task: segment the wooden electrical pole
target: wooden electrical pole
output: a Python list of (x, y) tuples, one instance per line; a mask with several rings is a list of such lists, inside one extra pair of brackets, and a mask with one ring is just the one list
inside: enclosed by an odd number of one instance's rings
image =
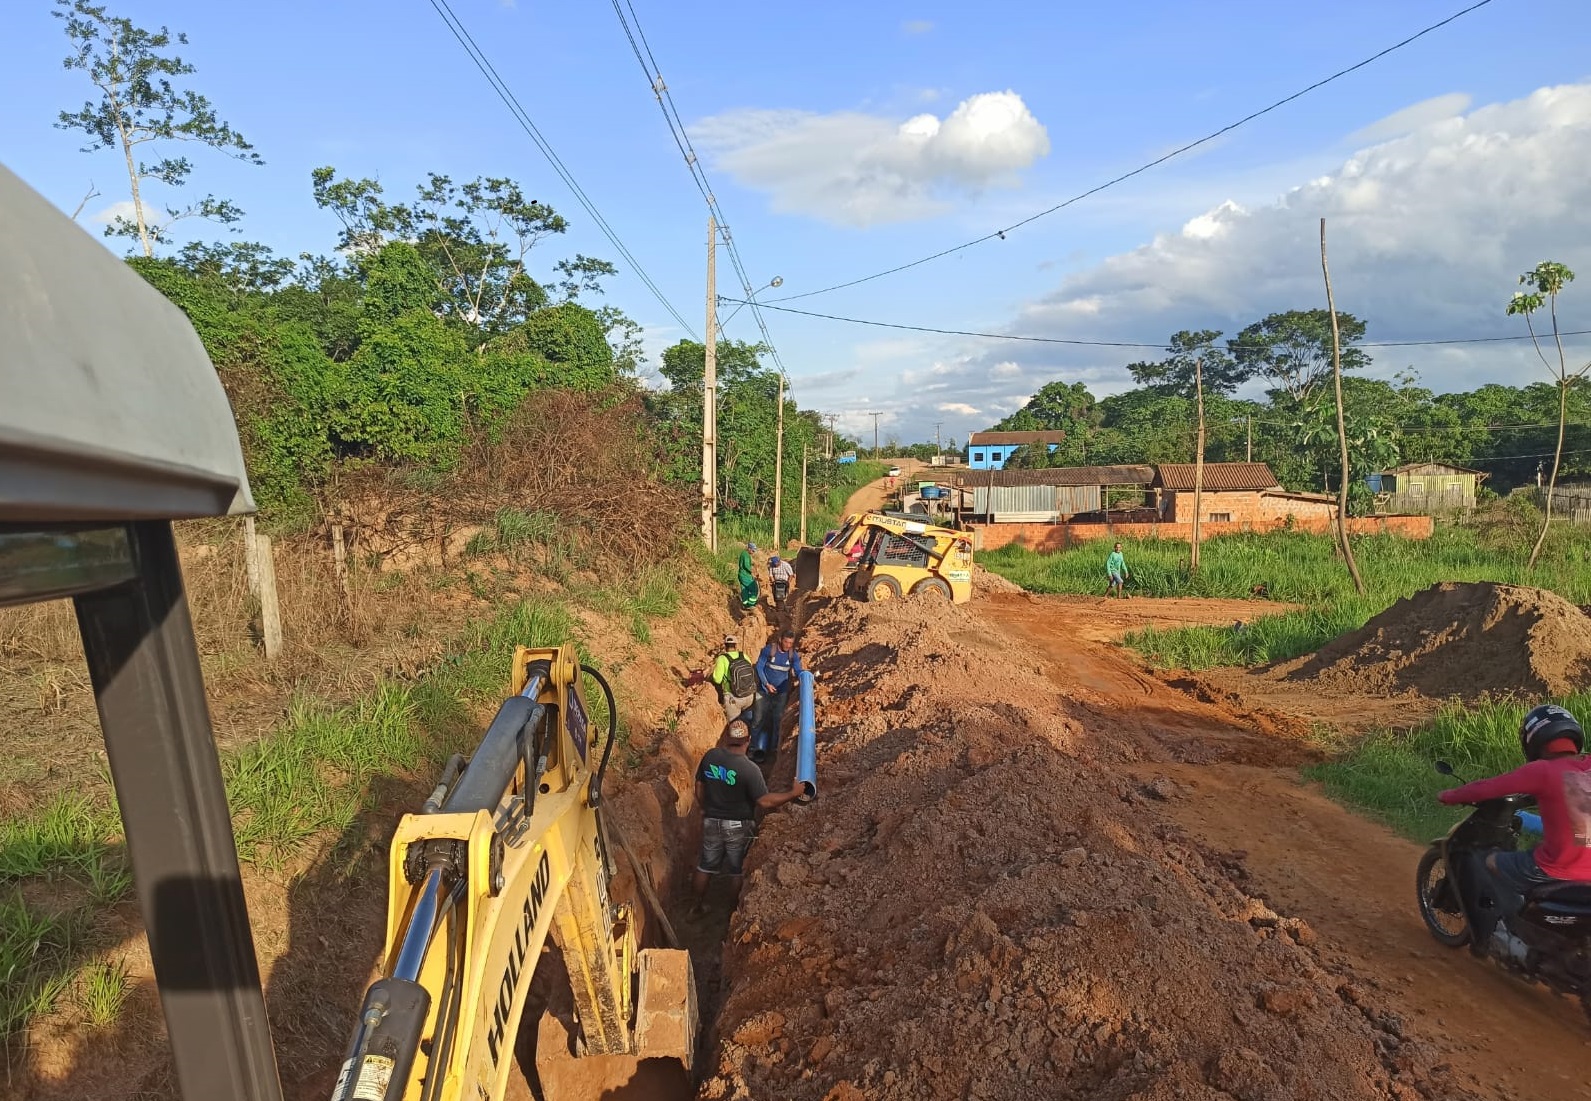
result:
[(882, 414), (877, 412), (868, 414), (874, 418), (874, 427), (875, 445), (873, 451), (873, 459), (877, 460), (879, 456), (879, 419)]
[(715, 270), (717, 227), (715, 217), (710, 214), (708, 223), (706, 298), (706, 337), (704, 350), (702, 488), (702, 537), (709, 551), (717, 551), (716, 526), (716, 288)]
[(1202, 393), (1202, 356), (1196, 360), (1197, 433), (1190, 557), (1190, 573), (1196, 573), (1199, 567), (1200, 535), (1202, 504), (1202, 484), (1205, 444), (1205, 420)]
[(782, 546), (782, 465), (784, 422), (784, 376), (781, 371), (778, 381), (774, 498), (773, 503), (773, 536), (771, 546), (771, 552), (777, 554)]
[(1252, 462), (1252, 415), (1246, 415), (1247, 438), (1246, 461)]
[(808, 446), (804, 443), (803, 448), (801, 481), (799, 541), (802, 546), (807, 545), (808, 529), (808, 504), (807, 497), (808, 475)]
[(1346, 523), (1350, 475), (1349, 451), (1346, 438), (1341, 377), (1339, 327), (1327, 262), (1326, 239), (1326, 222), (1323, 217), (1320, 222), (1320, 237), (1321, 259), (1333, 335), (1333, 363), (1338, 435), (1340, 447), (1341, 468), (1336, 529), (1340, 546), (1357, 592), (1362, 595), (1366, 590), (1350, 545)]

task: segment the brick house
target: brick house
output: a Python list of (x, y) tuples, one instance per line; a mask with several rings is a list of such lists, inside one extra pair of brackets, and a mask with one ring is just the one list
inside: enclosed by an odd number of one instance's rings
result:
[[(1201, 522), (1251, 524), (1270, 528), (1291, 518), (1295, 521), (1335, 520), (1337, 508), (1336, 499), (1330, 495), (1287, 491), (1280, 486), (1266, 463), (1204, 463), (1201, 499)], [(1195, 464), (1157, 464), (1146, 503), (1156, 510), (1162, 523), (1189, 523), (1193, 518)]]

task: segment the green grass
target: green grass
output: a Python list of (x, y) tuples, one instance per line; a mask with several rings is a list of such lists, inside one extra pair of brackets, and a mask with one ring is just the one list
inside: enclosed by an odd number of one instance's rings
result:
[[(1457, 782), (1434, 771), (1434, 761), (1448, 760), (1457, 776), (1470, 781), (1510, 771), (1522, 764), (1517, 731), (1528, 704), (1485, 703), (1473, 708), (1447, 707), (1428, 723), (1408, 731), (1384, 731), (1372, 734), (1339, 758), (1306, 769), (1305, 776), (1322, 783), (1331, 797), (1419, 842), (1439, 836), (1468, 811), (1463, 808), (1446, 807), (1437, 802), (1437, 793)], [(1558, 701), (1579, 715), (1591, 714), (1591, 693), (1581, 693)]]
[[(221, 758), (239, 856), (247, 863), (280, 868), (318, 838), (343, 834), (373, 802), (378, 777), (427, 776), (452, 753), (468, 748), (481, 735), (476, 708), (504, 695), (515, 645), (552, 646), (574, 636), (575, 619), (563, 602), (532, 598), (468, 625), (428, 675), (417, 682), (384, 681), (352, 705), (334, 706), (307, 696), (294, 701), (284, 724), (272, 734)], [(126, 972), (102, 963), (80, 964), (85, 954), (102, 945), (105, 910), (130, 893), (131, 878), (122, 855), (120, 820), (112, 802), (64, 792), (35, 813), (0, 823), (0, 1037), (10, 1036), (56, 1006), (75, 982), (79, 1009), (96, 1025), (115, 1018), (127, 996)], [(678, 606), (657, 580), (642, 581), (633, 600), (648, 612)], [(606, 730), (607, 709), (592, 685), (587, 688), (597, 730)], [(49, 909), (26, 900), (20, 886), (33, 884), (53, 897)]]
[(77, 1000), (86, 1020), (97, 1029), (107, 1028), (117, 1020), (130, 991), (130, 978), (124, 964), (98, 961), (86, 966), (78, 976)]
[[(1359, 627), (1397, 600), (1442, 581), (1494, 581), (1550, 588), (1577, 604), (1591, 603), (1591, 569), (1586, 565), (1591, 532), (1558, 530), (1535, 574), (1525, 573), (1523, 552), (1493, 549), (1474, 528), (1440, 528), (1430, 540), (1418, 541), (1380, 535), (1354, 537), (1354, 551), (1369, 591), (1358, 596), (1329, 536), (1292, 532), (1218, 537), (1203, 544), (1199, 574), (1190, 576), (1186, 570), (1187, 543), (1167, 540), (1124, 540), (1124, 552), (1133, 575), (1132, 595), (1248, 598), (1254, 585), (1265, 583), (1271, 600), (1305, 605), (1305, 609), (1271, 617), (1265, 603), (1256, 601), (1241, 633), (1228, 626), (1139, 631), (1125, 641), (1159, 665), (1196, 669), (1217, 665), (1249, 665), (1290, 659), (1310, 652), (1340, 634)], [(1037, 593), (1103, 593), (1103, 562), (1110, 543), (1101, 541), (1045, 555), (1010, 545), (979, 556), (980, 564)]]

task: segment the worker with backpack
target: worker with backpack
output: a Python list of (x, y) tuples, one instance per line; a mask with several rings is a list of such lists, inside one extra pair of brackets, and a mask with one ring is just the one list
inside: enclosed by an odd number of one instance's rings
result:
[(725, 637), (722, 651), (715, 660), (709, 679), (718, 689), (726, 720), (732, 722), (753, 707), (757, 694), (757, 674), (754, 666), (739, 649), (737, 637), (730, 635)]

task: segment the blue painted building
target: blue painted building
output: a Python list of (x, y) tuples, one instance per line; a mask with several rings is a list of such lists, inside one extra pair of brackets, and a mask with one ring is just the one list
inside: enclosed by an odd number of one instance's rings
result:
[(1066, 438), (1064, 431), (1038, 432), (1033, 431), (1017, 432), (990, 431), (971, 433), (967, 446), (969, 468), (975, 470), (1001, 469), (1015, 451), (1024, 446), (1044, 445), (1049, 452), (1053, 452)]

